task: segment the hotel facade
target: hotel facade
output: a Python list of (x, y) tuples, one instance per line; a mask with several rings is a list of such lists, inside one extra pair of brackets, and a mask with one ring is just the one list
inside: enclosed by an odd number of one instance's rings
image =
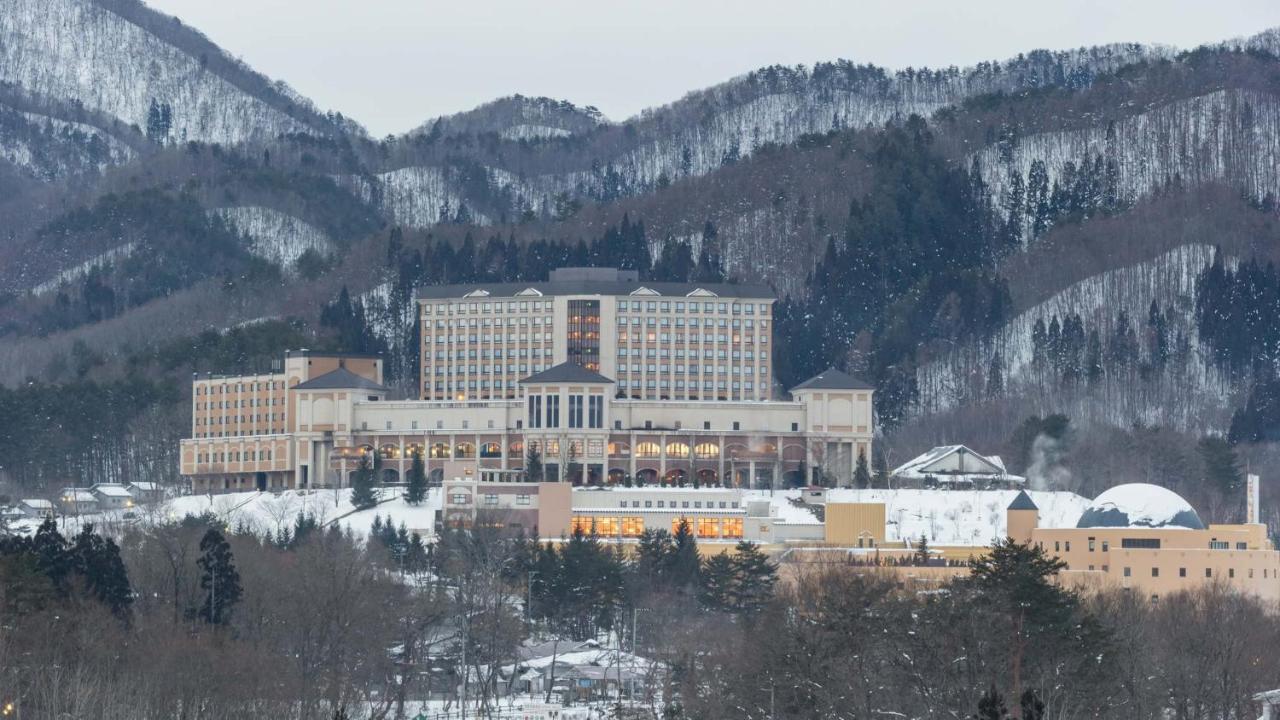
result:
[(346, 487), (364, 457), (377, 457), (381, 482), (403, 482), (414, 456), (420, 454), (432, 482), (441, 484), (448, 467), (519, 475), (533, 450), (547, 479), (594, 486), (637, 484), (769, 488), (811, 483), (823, 477), (838, 485), (850, 485), (858, 455), (870, 456), (873, 428), (873, 387), (838, 370), (829, 370), (783, 393), (773, 377), (772, 293), (758, 285), (646, 283), (624, 270), (569, 268), (553, 272), (549, 282), (430, 287), (419, 296), (422, 362), (417, 399), (392, 399), (380, 357), (289, 351), (279, 371), (263, 375), (197, 377), (193, 383), (192, 437), (181, 442), (181, 472), (196, 492)]

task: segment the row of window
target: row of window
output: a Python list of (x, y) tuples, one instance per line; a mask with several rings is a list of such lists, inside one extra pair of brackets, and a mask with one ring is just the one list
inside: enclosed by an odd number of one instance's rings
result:
[(196, 463), (218, 463), (247, 461), (271, 461), (273, 457), (271, 450), (231, 451), (204, 453), (196, 453)]
[(194, 438), (249, 437), (263, 434), (284, 433), (284, 427), (268, 427), (264, 433), (260, 431), (252, 429), (244, 429), (236, 431), (212, 431), (202, 432), (198, 431), (192, 434)]
[(196, 410), (227, 409), (249, 407), (275, 406), (284, 404), (284, 399), (280, 397), (274, 397), (265, 400), (256, 398), (252, 399), (196, 403)]
[[(502, 348), (475, 350), (458, 350), (452, 353), (441, 350), (434, 351), (434, 359), (442, 361), (447, 359), (462, 360), (469, 359), (473, 360), (478, 359), (529, 358), (552, 357), (552, 348), (513, 348), (506, 351)], [(433, 357), (430, 355), (423, 355), (427, 358)]]
[[(493, 343), (504, 343), (504, 336), (500, 334), (473, 334), (466, 335), (459, 334), (455, 335), (440, 334), (423, 336), (424, 345), (433, 342), (439, 344), (452, 343), (456, 345), (464, 344)], [(535, 332), (531, 334), (525, 333), (510, 333), (505, 336), (505, 342), (509, 344), (522, 343), (550, 343), (555, 339), (552, 333)]]
[[(457, 303), (441, 303), (433, 305), (424, 303), (422, 307), (423, 314), (428, 315), (432, 314), (434, 306), (434, 314), (441, 315), (488, 313), (492, 312), (499, 313), (503, 312), (504, 302), (485, 302), (481, 303), (473, 302), (459, 302)], [(544, 301), (509, 301), (504, 304), (506, 312), (551, 311), (555, 305), (552, 300)]]
[[(728, 351), (722, 348), (714, 351), (710, 349), (701, 352), (697, 349), (691, 349), (677, 348), (673, 354), (668, 347), (631, 348), (622, 347), (617, 349), (617, 357), (620, 363), (625, 362), (629, 358), (637, 358), (641, 357), (666, 359), (674, 356), (678, 360), (687, 358), (696, 360), (701, 358), (710, 359), (717, 357), (721, 359), (731, 358), (735, 360), (744, 358), (749, 361), (753, 361), (756, 357), (753, 349)], [(768, 350), (760, 349), (759, 358), (763, 361), (768, 361)]]
[[(637, 538), (646, 530), (643, 517), (611, 517), (573, 516), (570, 529), (575, 533), (593, 534), (603, 537)], [(739, 518), (714, 518), (698, 517), (690, 518), (678, 517), (671, 520), (671, 532), (677, 532), (682, 523), (686, 523), (695, 536), (702, 539), (741, 539), (743, 535), (743, 520)]]
[[(556, 395), (532, 395), (527, 398), (528, 428), (560, 428), (560, 397)], [(569, 401), (568, 428), (586, 428), (598, 429), (603, 427), (604, 411), (604, 397), (599, 395), (587, 396), (588, 413), (585, 427), (583, 414), (584, 396), (580, 394), (572, 394), (568, 396)]]
[[(753, 365), (723, 364), (692, 364), (686, 365), (678, 363), (673, 366), (675, 374), (710, 374), (717, 373), (721, 375), (729, 374), (736, 375), (755, 375), (756, 369)], [(659, 364), (651, 363), (642, 364), (632, 363), (629, 368), (623, 364), (619, 364), (617, 369), (619, 373), (631, 372), (636, 373), (646, 372), (651, 374), (656, 373), (669, 374), (672, 370), (672, 365), (664, 363)], [(759, 368), (759, 375), (768, 375), (768, 369), (765, 365)]]
[[(644, 326), (649, 327), (659, 327), (667, 328), (672, 326), (679, 328), (688, 327), (693, 328), (704, 327), (709, 329), (715, 327), (753, 330), (756, 326), (755, 320), (750, 319), (744, 320), (720, 318), (716, 319), (709, 318), (704, 321), (694, 318), (686, 319), (681, 317), (675, 318), (674, 322), (669, 318), (663, 318), (631, 316), (618, 316), (617, 321), (619, 328)], [(767, 331), (769, 321), (761, 319), (759, 323), (760, 330)]]
[[(691, 501), (686, 500), (680, 501), (672, 500), (668, 501), (660, 500), (644, 500), (643, 505), (646, 509), (655, 507), (659, 509), (672, 508), (689, 509), (692, 505), (692, 509), (703, 509), (704, 501)], [(619, 508), (641, 508), (641, 500), (622, 500), (619, 504)], [(718, 509), (737, 509), (739, 505), (738, 501), (718, 501)], [(707, 509), (716, 509), (717, 501), (705, 501), (706, 508)]]
[[(1271, 575), (1269, 569), (1263, 567), (1262, 572), (1262, 579), (1269, 579), (1276, 577), (1280, 577), (1280, 570), (1275, 576)], [(1150, 576), (1154, 578), (1160, 577), (1160, 567), (1150, 567)], [(1204, 568), (1204, 578), (1211, 579), (1214, 577), (1212, 568)], [(1178, 576), (1185, 579), (1188, 575), (1187, 568), (1180, 566)], [(1123, 577), (1132, 577), (1132, 568), (1127, 566), (1123, 568)], [(1234, 568), (1228, 568), (1227, 577), (1233, 580), (1236, 576)], [(1247, 568), (1247, 578), (1252, 579), (1256, 576), (1253, 568)], [(1102, 569), (1104, 572), (1108, 570), (1108, 566), (1103, 565)], [(1091, 565), (1088, 569), (1092, 571), (1095, 568)]]
[(270, 414), (260, 414), (233, 416), (217, 416), (210, 418), (206, 418), (198, 417), (194, 419), (197, 426), (208, 425), (226, 425), (251, 422), (270, 422), (283, 421), (284, 418), (283, 413), (272, 413)]
[[(233, 385), (229, 383), (218, 385), (196, 385), (195, 390), (196, 395), (228, 394), (241, 392), (245, 392), (246, 383), (237, 383)], [(261, 390), (278, 390), (284, 388), (284, 381), (263, 381), (248, 383), (249, 391), (254, 392)]]
[(761, 315), (767, 315), (770, 307), (768, 303), (739, 303), (683, 301), (648, 301), (626, 300), (618, 299), (617, 304), (617, 312), (639, 312), (643, 310), (649, 312), (671, 312), (673, 307), (675, 312), (686, 312), (695, 314), (701, 311), (708, 314), (712, 312), (753, 315), (757, 306)]
[[(723, 343), (756, 344), (757, 336), (750, 334), (717, 334), (707, 333), (703, 334), (691, 333), (687, 336), (683, 333), (677, 333), (673, 335), (666, 333), (656, 333), (651, 331), (646, 333), (636, 332), (626, 333), (621, 331), (616, 338), (619, 344), (631, 343), (636, 344), (643, 342), (670, 344), (674, 338), (675, 343), (701, 344)], [(761, 333), (758, 337), (758, 344), (767, 345), (769, 341), (769, 335)]]

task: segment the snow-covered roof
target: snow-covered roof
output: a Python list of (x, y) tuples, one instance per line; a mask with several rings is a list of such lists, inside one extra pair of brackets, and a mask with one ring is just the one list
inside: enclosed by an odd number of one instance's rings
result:
[[(881, 503), (885, 505), (887, 541), (915, 541), (923, 535), (932, 544), (944, 545), (977, 546), (986, 545), (1007, 535), (1007, 510), (1022, 490), (895, 489), (842, 489), (829, 489), (825, 494), (825, 503)], [(1090, 501), (1074, 493), (1026, 491), (1038, 509), (1041, 527), (1073, 527)], [(781, 511), (790, 505), (789, 499), (801, 497), (800, 489), (774, 493), (774, 505)], [(808, 513), (807, 509), (793, 507), (791, 511)]]
[(95, 485), (91, 488), (92, 492), (109, 497), (120, 497), (127, 498), (132, 497), (128, 490), (123, 485), (104, 483), (100, 483)]
[(939, 482), (963, 482), (978, 479), (999, 479), (1010, 482), (1026, 482), (1024, 477), (1008, 474), (1002, 459), (998, 456), (984, 456), (963, 445), (938, 446), (893, 469), (892, 475), (899, 478), (924, 480), (929, 477)]
[(31, 499), (22, 499), (21, 504), (32, 508), (45, 509), (52, 509), (53, 505), (52, 502), (46, 499), (36, 498)]
[(1196, 512), (1185, 499), (1172, 491), (1156, 485), (1143, 483), (1131, 483), (1115, 486), (1101, 493), (1081, 515), (1076, 527), (1085, 528), (1118, 527), (1149, 528), (1175, 528), (1204, 529), (1204, 525)]
[(134, 482), (129, 485), (129, 488), (135, 490), (143, 492), (154, 492), (159, 490), (159, 484), (152, 482)]
[(60, 493), (59, 497), (64, 502), (87, 503), (96, 503), (97, 499), (93, 492), (88, 489), (80, 488), (64, 488)]

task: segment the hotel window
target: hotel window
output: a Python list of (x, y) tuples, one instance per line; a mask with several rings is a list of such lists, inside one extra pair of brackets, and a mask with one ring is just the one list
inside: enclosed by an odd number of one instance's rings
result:
[(568, 427), (573, 428), (581, 428), (583, 425), (583, 396), (579, 394), (574, 394), (569, 396), (568, 418)]
[(1123, 576), (1126, 577), (1130, 577), (1131, 575), (1131, 568), (1129, 567), (1124, 567), (1123, 570)]
[(1088, 537), (1088, 552), (1095, 552), (1095, 537)]
[(1228, 577), (1230, 578), (1234, 578), (1235, 576), (1234, 569), (1232, 568), (1228, 570)]
[(1184, 578), (1187, 576), (1187, 571), (1185, 567), (1181, 567), (1183, 568), (1179, 568), (1179, 577)]
[(603, 428), (603, 412), (604, 400), (603, 396), (590, 396), (589, 401), (589, 408), (588, 427), (594, 429)]
[(1212, 578), (1212, 569), (1210, 568), (1206, 568), (1205, 571), (1205, 577), (1208, 578)]
[(528, 408), (528, 424), (530, 428), (540, 428), (542, 425), (542, 396), (538, 395), (533, 395), (528, 398), (529, 403)]
[(486, 494), (484, 501), (486, 506), (496, 506), (498, 503), (498, 496), (495, 494)]
[(550, 395), (546, 397), (546, 427), (553, 428), (559, 427), (559, 421), (560, 399), (558, 395)]
[(1157, 538), (1122, 538), (1122, 548), (1129, 549), (1159, 549), (1161, 546), (1161, 541)]
[(469, 503), (469, 496), (464, 493), (456, 493), (450, 495), (450, 503), (456, 505), (464, 505)]
[(1067, 541), (1064, 541), (1064, 548), (1066, 552), (1070, 552), (1071, 550), (1071, 543), (1068, 539)]
[(1151, 577), (1155, 578), (1160, 576), (1159, 575), (1159, 568), (1157, 567), (1152, 567), (1151, 570)]
[(1103, 540), (1101, 547), (1102, 552), (1109, 552), (1109, 540)]
[(721, 537), (728, 539), (740, 539), (743, 535), (743, 520), (740, 518), (724, 518), (721, 522)]
[(715, 538), (719, 537), (720, 524), (719, 519), (711, 518), (698, 518), (696, 521), (696, 534), (698, 538)]
[(623, 517), (621, 520), (621, 535), (624, 537), (639, 537), (644, 531), (644, 523), (642, 518), (636, 517)]

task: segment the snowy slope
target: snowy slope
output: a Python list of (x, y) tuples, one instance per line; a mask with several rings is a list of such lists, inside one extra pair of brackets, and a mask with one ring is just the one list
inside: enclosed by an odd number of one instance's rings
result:
[(990, 146), (978, 153), (983, 175), (997, 200), (1007, 193), (1010, 170), (1026, 178), (1034, 160), (1045, 162), (1050, 186), (1061, 176), (1064, 164), (1100, 156), (1117, 161), (1120, 173), (1120, 199), (1132, 203), (1178, 176), (1189, 187), (1219, 182), (1240, 189), (1255, 199), (1280, 192), (1280, 99), (1270, 94), (1247, 90), (1229, 89), (1156, 107), (1114, 123), (1114, 139), (1109, 141), (1107, 125), (1081, 130), (1037, 134), (1019, 139), (1008, 162), (1001, 162), (999, 147)]
[(16, 84), (35, 95), (74, 101), (145, 129), (152, 99), (171, 104), (173, 111), (173, 139), (231, 143), (257, 138), (273, 138), (281, 133), (306, 131), (307, 126), (206, 69), (199, 58), (193, 57), (91, 0), (6, 0), (0, 16), (0, 81)]
[[(427, 227), (440, 221), (443, 213), (453, 217), (465, 202), (454, 183), (450, 182), (444, 171), (437, 167), (412, 166), (381, 173), (376, 176), (377, 194), (381, 199), (383, 210), (395, 223), (411, 227)], [(367, 201), (373, 201), (375, 192), (363, 178), (349, 177), (340, 179), (354, 189)], [(470, 209), (472, 222), (479, 225), (489, 225), (489, 218)]]
[(233, 528), (243, 526), (256, 533), (276, 533), (282, 528), (291, 527), (300, 512), (311, 515), (322, 525), (335, 523), (359, 537), (367, 536), (375, 515), (382, 516), (384, 523), (388, 515), (397, 527), (402, 524), (425, 537), (433, 533), (435, 513), (442, 507), (443, 500), (438, 488), (431, 488), (424, 502), (417, 506), (409, 506), (395, 490), (381, 489), (383, 502), (373, 509), (356, 512), (350, 502), (351, 490), (285, 491), (277, 494), (258, 492), (183, 496), (165, 503), (160, 509), (160, 517), (171, 520), (210, 513)]
[(85, 276), (91, 271), (109, 264), (116, 260), (125, 258), (132, 254), (135, 247), (134, 243), (128, 243), (88, 259), (76, 265), (61, 271), (58, 275), (35, 286), (30, 290), (34, 294), (39, 295), (54, 291), (64, 285), (75, 281)]
[[(886, 539), (913, 541), (924, 535), (931, 544), (958, 545), (986, 545), (1007, 535), (1007, 509), (1018, 493), (1012, 490), (998, 491), (835, 489), (827, 492), (826, 503), (880, 502), (886, 505)], [(1074, 527), (1081, 514), (1090, 504), (1090, 500), (1070, 492), (1028, 492), (1039, 509), (1041, 527)]]
[(1052, 316), (1080, 315), (1088, 328), (1098, 328), (1106, 338), (1120, 312), (1126, 312), (1136, 330), (1143, 324), (1153, 299), (1169, 311), (1171, 326), (1185, 333), (1190, 354), (1180, 372), (1178, 383), (1165, 391), (1176, 394), (1178, 402), (1169, 402), (1170, 396), (1156, 397), (1143, 394), (1130, 377), (1104, 377), (1101, 390), (1108, 402), (1094, 404), (1092, 413), (1103, 412), (1105, 420), (1125, 426), (1136, 419), (1181, 428), (1202, 427), (1229, 414), (1231, 383), (1201, 352), (1194, 317), (1195, 278), (1212, 259), (1213, 249), (1210, 245), (1185, 245), (1146, 262), (1105, 272), (1075, 283), (1014, 317), (991, 341), (959, 347), (944, 358), (921, 365), (917, 373), (921, 414), (940, 412), (979, 397), (990, 358), (998, 351), (1003, 362), (1006, 386), (1011, 394), (1035, 395), (1044, 380), (1033, 373), (1032, 328), (1038, 318), (1047, 324)]
[(256, 206), (239, 206), (211, 210), (210, 214), (222, 218), (238, 232), (251, 240), (250, 251), (256, 255), (287, 269), (307, 250), (312, 249), (327, 254), (332, 248), (332, 243), (325, 233), (318, 228), (296, 217), (271, 208)]

